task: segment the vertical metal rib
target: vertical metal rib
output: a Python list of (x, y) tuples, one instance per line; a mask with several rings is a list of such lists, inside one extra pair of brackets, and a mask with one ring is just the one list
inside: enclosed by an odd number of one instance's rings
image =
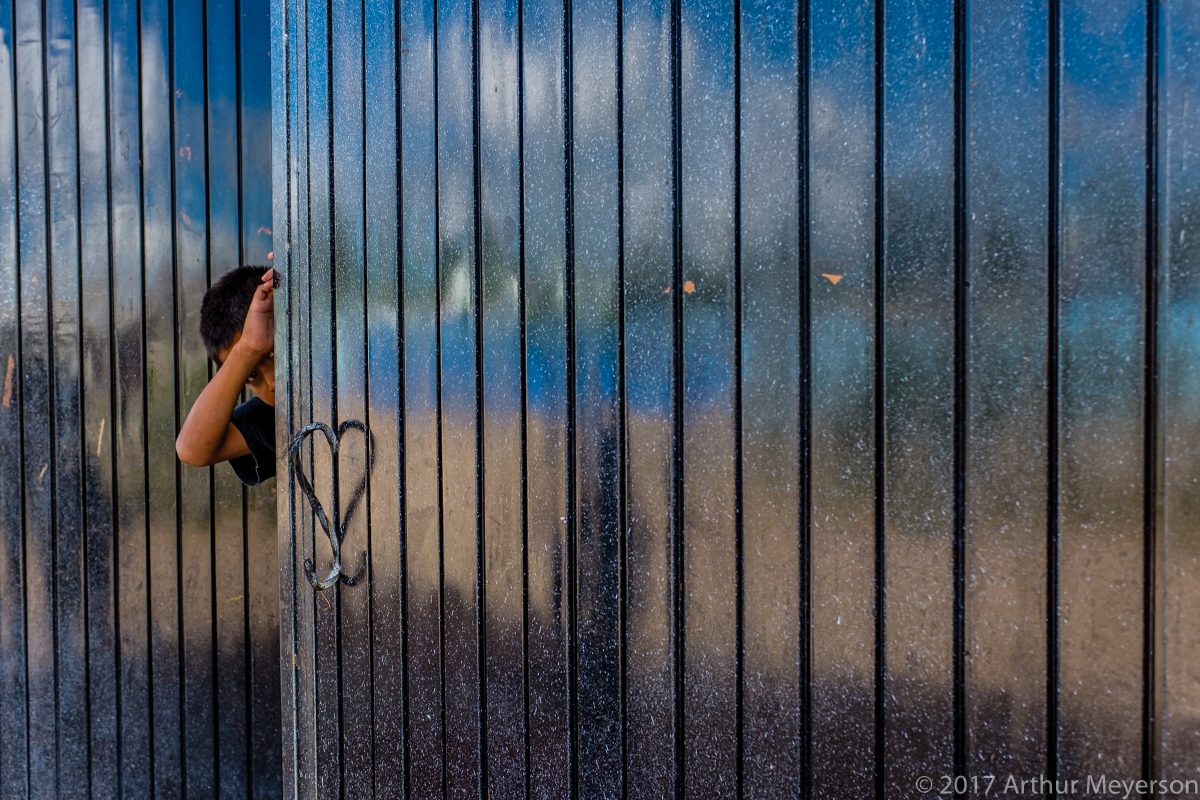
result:
[(954, 415), (953, 426), (954, 446), (953, 539), (953, 655), (952, 662), (953, 680), (954, 768), (956, 776), (967, 776), (966, 643), (965, 634), (966, 612), (965, 547), (966, 482), (968, 414), (967, 365), (968, 351), (968, 255), (966, 209), (967, 92), (968, 68), (967, 57), (968, 5), (962, 0), (955, 0), (953, 10), (954, 173), (953, 230), (954, 292)]
[(1143, 395), (1143, 527), (1143, 657), (1141, 778), (1148, 782), (1160, 774), (1161, 724), (1158, 713), (1160, 664), (1160, 611), (1158, 603), (1158, 525), (1160, 513), (1159, 376), (1159, 280), (1159, 139), (1158, 122), (1161, 12), (1159, 0), (1146, 0), (1145, 217), (1145, 306)]
[(1058, 688), (1059, 654), (1058, 610), (1059, 606), (1059, 563), (1060, 367), (1059, 295), (1061, 270), (1060, 210), (1061, 206), (1060, 183), (1061, 172), (1060, 155), (1061, 57), (1060, 47), (1061, 27), (1060, 0), (1049, 0), (1049, 70), (1048, 113), (1049, 147), (1048, 170), (1048, 305), (1048, 353), (1047, 380), (1048, 384), (1047, 459), (1047, 643), (1046, 683), (1047, 703), (1047, 757), (1046, 774), (1053, 783), (1058, 779), (1058, 739), (1059, 717)]
[(874, 320), (875, 324), (874, 359), (875, 553), (875, 648), (874, 654), (875, 776), (875, 797), (885, 797), (886, 711), (886, 643), (885, 506), (884, 502), (885, 478), (885, 452), (884, 341), (885, 337), (884, 316), (884, 215), (885, 211), (883, 141), (884, 125), (884, 14), (885, 0), (877, 0), (874, 8), (875, 104), (874, 117), (875, 185)]

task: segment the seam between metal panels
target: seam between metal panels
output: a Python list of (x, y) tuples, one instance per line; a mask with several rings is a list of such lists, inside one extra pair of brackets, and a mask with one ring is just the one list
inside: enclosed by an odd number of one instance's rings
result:
[[(328, 188), (327, 244), (329, 261), (329, 295), (328, 300), (329, 328), (332, 345), (330, 349), (330, 384), (328, 388), (330, 416), (331, 422), (339, 419), (338, 396), (337, 297), (337, 277), (338, 265), (335, 160), (336, 155), (334, 121), (336, 117), (333, 94), (335, 65), (332, 2), (324, 2), (326, 62), (325, 91), (326, 95), (327, 161), (326, 179)], [(342, 598), (340, 589), (334, 595), (334, 629), (336, 648), (338, 742), (337, 747), (339, 797), (344, 798), (346, 786), (345, 769), (345, 716), (343, 682), (343, 639)], [(332, 491), (335, 525), (339, 527), (340, 487), (337, 481), (333, 481)], [(340, 532), (336, 529), (334, 534), (340, 540)]]
[(482, 284), (482, 234), (481, 185), (482, 181), (479, 83), (480, 79), (479, 5), (477, 0), (471, 0), (472, 122), (473, 231), (474, 249), (473, 301), (475, 389), (474, 417), (475, 437), (475, 471), (476, 594), (475, 615), (476, 619), (478, 688), (479, 694), (477, 746), (479, 761), (479, 771), (476, 779), (479, 796), (483, 797), (488, 785), (487, 742), (487, 687), (486, 586), (485, 510), (483, 441), (485, 420), (483, 411), (484, 393), (483, 375)]
[(78, 384), (80, 395), (77, 424), (80, 431), (78, 461), (80, 472), (79, 490), (82, 561), (80, 581), (82, 595), (84, 654), (84, 684), (83, 691), (84, 705), (85, 791), (88, 798), (93, 794), (92, 770), (93, 766), (92, 748), (91, 647), (90, 627), (91, 617), (88, 573), (89, 557), (89, 538), (88, 489), (86, 413), (85, 361), (83, 299), (84, 290), (83, 267), (84, 254), (82, 233), (83, 229), (79, 97), (79, 37), (77, 0), (72, 0), (72, 46), (73, 64), (72, 81), (75, 93), (75, 173), (77, 273), (77, 291), (75, 312), (78, 320), (79, 349), (77, 355)]
[(624, 125), (624, 0), (616, 0), (616, 52), (617, 213), (618, 278), (617, 283), (617, 381), (619, 462), (618, 471), (618, 622), (619, 638), (618, 695), (620, 726), (620, 752), (622, 797), (629, 795), (628, 735), (628, 510), (629, 472), (625, 343), (626, 337), (625, 271), (626, 265), (625, 228)]
[(1046, 624), (1047, 628), (1046, 699), (1047, 772), (1051, 782), (1051, 798), (1057, 798), (1059, 705), (1058, 700), (1059, 647), (1058, 603), (1059, 599), (1059, 472), (1060, 450), (1059, 441), (1060, 409), (1059, 340), (1060, 336), (1059, 297), (1061, 270), (1060, 207), (1060, 149), (1061, 57), (1059, 47), (1061, 16), (1059, 0), (1049, 0), (1048, 113), (1048, 208), (1047, 231), (1048, 267), (1047, 418), (1047, 565)]
[(564, 286), (567, 416), (566, 477), (566, 527), (564, 533), (567, 564), (565, 569), (568, 664), (569, 797), (579, 798), (579, 752), (578, 668), (576, 560), (576, 426), (577, 420), (575, 342), (574, 284), (575, 266), (573, 127), (574, 98), (573, 27), (573, 12), (571, 0), (563, 0), (562, 71), (563, 118), (565, 279)]
[(446, 745), (446, 711), (445, 596), (445, 536), (443, 492), (442, 399), (441, 278), (440, 174), (441, 170), (439, 81), (440, 77), (439, 40), (439, 11), (438, 0), (433, 0), (433, 34), (432, 38), (433, 78), (433, 105), (434, 120), (433, 139), (434, 161), (434, 224), (435, 266), (434, 283), (435, 295), (434, 318), (436, 365), (436, 454), (438, 542), (438, 612), (439, 648), (439, 688), (441, 779), (441, 796), (445, 797), (447, 770)]
[(529, 666), (529, 573), (528, 430), (528, 362), (526, 291), (526, 251), (524, 105), (525, 100), (524, 17), (524, 2), (517, 0), (517, 104), (518, 212), (518, 294), (519, 345), (520, 421), (519, 437), (520, 445), (520, 508), (522, 552), (521, 557), (522, 576), (521, 581), (523, 751), (524, 799), (531, 800), (531, 760)]
[[(148, 782), (153, 792), (156, 772), (156, 753), (154, 731), (154, 653), (151, 645), (153, 630), (153, 576), (150, 568), (150, 546), (151, 534), (149, 520), (150, 509), (148, 441), (148, 395), (146, 384), (148, 365), (147, 361), (145, 237), (145, 165), (143, 104), (141, 100), (142, 81), (144, 76), (142, 45), (142, 7), (139, 1), (137, 14), (138, 155), (138, 205), (140, 258), (140, 300), (139, 317), (140, 327), (142, 488), (143, 514), (143, 542), (146, 582), (144, 593), (146, 604), (146, 673), (148, 730), (146, 736), (149, 761)], [(181, 771), (185, 762), (181, 761)]]
[[(338, 402), (337, 291), (338, 252), (337, 235), (335, 120), (333, 85), (335, 81), (334, 38), (332, 3), (326, 2), (323, 9), (325, 18), (324, 34), (325, 64), (324, 88), (325, 96), (326, 160), (327, 210), (324, 246), (328, 256), (328, 295), (325, 299), (331, 345), (329, 349), (329, 384), (327, 388), (330, 421), (337, 421), (339, 413)], [(343, 685), (343, 638), (342, 599), (340, 589), (333, 597), (333, 621), (335, 645), (333, 659), (336, 671), (337, 743), (337, 772), (338, 796), (344, 798), (346, 785), (345, 770), (345, 711)], [(337, 481), (332, 481), (332, 495), (335, 512), (335, 527), (339, 526), (340, 488)], [(336, 529), (334, 535), (341, 539)]]
[[(285, 319), (293, 316), (292, 246), (293, 240), (293, 202), (299, 190), (293, 180), (294, 141), (292, 135), (294, 95), (292, 89), (293, 73), (292, 64), (293, 52), (291, 35), (295, 9), (292, 0), (276, 0), (283, 51), (281, 58), (283, 86), (285, 133), (283, 170), (285, 182), (285, 236), (282, 257), (286, 265), (284, 291), (286, 300)], [(299, 748), (298, 713), (298, 688), (296, 660), (299, 650), (299, 643), (297, 619), (299, 606), (296, 590), (296, 549), (298, 545), (293, 466), (289, 459), (288, 488), (289, 562), (291, 594), (289, 606), (283, 613), (291, 617), (291, 665), (288, 678), (291, 690), (291, 709), (280, 708), (281, 733), (291, 737), (291, 762), (282, 764), (282, 791), (290, 784), (294, 800), (298, 800), (298, 752)], [(289, 318), (286, 324), (286, 342), (284, 374), (286, 429), (289, 434), (294, 429), (295, 407), (293, 394), (294, 378), (294, 327)], [(290, 711), (290, 724), (284, 715)], [(293, 774), (289, 779), (287, 775), (289, 767)], [(272, 253), (275, 245), (272, 239)]]
[[(310, 133), (311, 104), (312, 100), (309, 77), (308, 49), (310, 16), (308, 0), (304, 0), (304, 11), (300, 17), (303, 21), (305, 35), (296, 52), (304, 54), (304, 69), (296, 72), (304, 78), (304, 140), (305, 206), (304, 221), (306, 236), (304, 295), (307, 328), (300, 342), (305, 345), (307, 363), (305, 395), (307, 401), (304, 405), (310, 421), (313, 413), (313, 357), (311, 344), (313, 340), (312, 285), (313, 238), (312, 233), (312, 181), (310, 161), (312, 145)], [(312, 724), (306, 737), (312, 756), (311, 768), (313, 772), (308, 787), (314, 799), (317, 793), (318, 741), (315, 721), (318, 709), (318, 687), (317, 677), (320, 662), (317, 644), (317, 596), (315, 592), (306, 597), (311, 602), (309, 632), (313, 673), (309, 678), (312, 701), (310, 717)], [(309, 533), (307, 545), (315, 561), (317, 536), (311, 508), (301, 513), (308, 517), (306, 524)], [(315, 448), (310, 447), (308, 462), (309, 474), (315, 474)]]
[[(101, 45), (103, 51), (106, 177), (105, 188), (107, 230), (106, 235), (107, 252), (106, 256), (109, 357), (109, 411), (115, 417), (117, 413), (116, 341), (113, 262), (114, 254), (112, 224), (112, 145), (110, 37), (110, 2), (103, 4), (103, 32)], [(118, 546), (120, 538), (120, 518), (118, 505), (119, 477), (117, 465), (116, 441), (114, 421), (109, 457), (111, 478), (110, 502), (112, 526), (112, 536), (110, 545), (112, 584), (114, 639), (114, 666), (115, 738), (116, 765), (123, 764), (123, 706), (121, 692), (121, 661), (120, 592), (120, 570)], [(114, 770), (118, 797), (123, 797), (123, 771), (118, 765)], [(23, 442), (23, 429), (18, 438)]]
[(1160, 769), (1160, 721), (1158, 715), (1158, 672), (1160, 665), (1157, 555), (1159, 547), (1160, 458), (1159, 379), (1159, 209), (1158, 114), (1160, 56), (1158, 45), (1160, 26), (1160, 5), (1158, 0), (1146, 0), (1146, 63), (1145, 172), (1145, 303), (1143, 397), (1144, 430), (1143, 455), (1143, 539), (1143, 661), (1141, 773), (1147, 782), (1156, 777)]
[(59, 653), (58, 586), (58, 549), (57, 446), (56, 393), (57, 364), (55, 356), (53, 274), (54, 255), (53, 238), (53, 205), (50, 179), (51, 157), (49, 114), (49, 77), (48, 70), (49, 48), (46, 2), (40, 3), (41, 72), (41, 98), (43, 153), (42, 173), (43, 191), (43, 219), (46, 326), (46, 395), (48, 403), (48, 457), (50, 485), (49, 489), (50, 561), (48, 572), (50, 577), (55, 746), (55, 792), (61, 792), (61, 717)]
[(14, 127), (13, 136), (14, 194), (17, 204), (17, 212), (14, 216), (16, 237), (14, 252), (15, 271), (16, 327), (17, 362), (22, 367), (17, 371), (15, 383), (17, 388), (19, 425), (18, 438), (19, 465), (18, 474), (21, 533), (20, 589), (22, 604), (22, 637), (26, 651), (23, 659), (25, 671), (24, 679), (25, 787), (28, 792), (31, 784), (29, 730), (30, 713), (29, 708), (28, 607), (26, 587), (27, 575), (25, 552), (25, 533), (27, 529), (27, 515), (25, 499), (25, 416), (24, 365), (22, 298), (22, 265), (20, 197), (21, 191), (21, 144), (17, 123), (20, 118), (20, 97), (17, 89), (18, 49), (15, 45), (16, 33), (16, 2), (11, 3), (10, 29), (13, 33), (14, 44), (10, 51), (12, 68), (12, 94)]
[(965, 569), (966, 457), (969, 396), (967, 389), (967, 359), (969, 354), (967, 238), (969, 234), (966, 222), (967, 182), (966, 118), (968, 111), (966, 86), (969, 66), (967, 62), (968, 6), (963, 0), (955, 0), (953, 10), (952, 58), (954, 106), (953, 119), (954, 218), (953, 223), (954, 346), (953, 401), (953, 460), (954, 468), (952, 526), (953, 597), (952, 644), (953, 763), (955, 776), (966, 776), (968, 740), (966, 682), (966, 592)]
[[(812, 580), (811, 557), (812, 519), (812, 352), (811, 329), (811, 224), (809, 210), (811, 160), (809, 127), (811, 94), (811, 6), (809, 0), (799, 0), (797, 27), (798, 46), (803, 55), (797, 58), (798, 165), (799, 191), (797, 210), (801, 224), (799, 234), (800, 260), (800, 330), (801, 416), (799, 428), (801, 432), (800, 518), (801, 532), (800, 563), (800, 689), (801, 693), (800, 720), (801, 741), (800, 788), (801, 798), (812, 797)], [(739, 407), (739, 426), (742, 413)]]
[[(253, 734), (255, 725), (253, 699), (257, 689), (254, 684), (252, 659), (253, 647), (250, 628), (249, 599), (250, 595), (249, 574), (250, 570), (249, 547), (250, 541), (248, 528), (250, 523), (249, 494), (247, 487), (240, 485), (242, 514), (241, 547), (242, 599), (243, 670), (245, 691), (244, 726), (245, 735), (244, 739), (246, 788), (252, 792), (255, 786), (253, 750), (255, 738)], [(242, 0), (234, 0), (235, 116), (235, 128), (237, 171), (237, 194), (238, 266), (245, 264), (245, 211), (243, 203), (244, 180), (243, 137), (243, 101), (242, 84), (243, 68), (241, 48), (242, 42), (241, 30)], [(214, 535), (212, 548), (214, 552), (214, 639), (214, 655), (217, 650), (215, 599), (215, 561), (216, 539)], [(214, 486), (210, 516), (215, 528), (215, 470), (214, 466)], [(218, 727), (218, 764), (217, 777), (221, 774), (219, 767), (219, 731)], [(209, 252), (210, 276), (211, 281), (211, 248)], [(215, 681), (219, 681), (219, 673), (214, 671)], [(285, 104), (285, 129), (288, 109)], [(274, 219), (272, 214), (272, 235), (274, 227)], [(207, 62), (207, 46), (204, 54)], [(279, 376), (275, 376), (277, 387)], [(209, 149), (206, 145), (206, 158)], [(269, 10), (269, 4), (263, 5)], [(277, 357), (275, 363), (280, 363)]]
[(875, 540), (874, 601), (874, 785), (876, 798), (885, 798), (886, 782), (885, 762), (886, 748), (886, 593), (886, 526), (884, 493), (886, 489), (886, 462), (884, 448), (886, 443), (884, 362), (885, 346), (884, 282), (886, 277), (884, 252), (885, 236), (884, 216), (885, 212), (884, 148), (885, 96), (884, 70), (885, 64), (884, 1), (877, 0), (874, 10), (874, 170), (875, 196), (874, 243), (874, 410), (874, 528)]
[(393, 39), (396, 44), (393, 63), (396, 191), (397, 202), (394, 238), (395, 242), (397, 293), (397, 384), (398, 436), (397, 442), (399, 547), (398, 554), (399, 595), (401, 627), (400, 633), (401, 695), (401, 730), (402, 796), (407, 799), (411, 794), (410, 772), (411, 768), (409, 714), (409, 689), (408, 630), (409, 625), (408, 592), (408, 541), (406, 493), (404, 489), (407, 485), (406, 453), (407, 431), (407, 387), (404, 367), (406, 356), (405, 261), (403, 243), (404, 218), (403, 101), (403, 4), (395, 3), (393, 10)]
[(672, 550), (673, 578), (672, 584), (674, 696), (674, 755), (675, 777), (674, 793), (676, 800), (684, 800), (686, 779), (685, 716), (685, 651), (686, 641), (684, 595), (683, 490), (683, 368), (682, 357), (683, 335), (681, 291), (682, 257), (682, 23), (681, 0), (671, 0), (671, 25), (672, 213), (672, 260), (671, 287), (675, 289), (672, 296), (672, 411)]
[(370, 762), (372, 797), (376, 791), (375, 744), (375, 663), (373, 615), (374, 592), (371, 525), (372, 505), (371, 469), (374, 453), (370, 426), (371, 396), (371, 381), (369, 333), (369, 273), (368, 198), (366, 168), (367, 139), (366, 104), (366, 41), (367, 19), (365, 2), (359, 2), (359, 59), (362, 118), (360, 146), (363, 157), (361, 167), (361, 214), (363, 235), (362, 288), (362, 360), (365, 434), (364, 497), (366, 564), (366, 643), (369, 680), (366, 693), (367, 699)]
[[(204, 139), (204, 272), (206, 285), (212, 285), (212, 196), (210, 180), (212, 169), (212, 148), (209, 136), (211, 108), (209, 101), (209, 3), (203, 1), (200, 5), (200, 64), (204, 65), (199, 77), (203, 88), (204, 122), (202, 135)], [(209, 595), (216, 600), (217, 477), (216, 463), (207, 468), (209, 488)], [(210, 605), (212, 641), (212, 699), (217, 709), (216, 602)], [(185, 713), (186, 705), (186, 694), (184, 682), (184, 658), (180, 658), (180, 741), (186, 743)], [(218, 729), (217, 714), (213, 714), (214, 738), (214, 765), (222, 746), (215, 736)], [(185, 778), (185, 793), (187, 770), (187, 746), (181, 748), (180, 768)], [(210, 381), (214, 373), (211, 359), (205, 359), (205, 370)], [(184, 630), (184, 612), (180, 609), (180, 635)], [(239, 392), (239, 399), (245, 396), (245, 389)], [(176, 158), (173, 144), (172, 161)], [(182, 595), (182, 579), (180, 579), (180, 595)], [(237, 114), (241, 114), (240, 103)], [(220, 776), (220, 769), (214, 773)], [(241, 195), (239, 184), (239, 200)]]
[[(172, 353), (172, 419), (175, 431), (179, 432), (179, 373), (180, 353), (179, 304), (179, 237), (175, 222), (178, 215), (178, 195), (175, 191), (175, 38), (175, 5), (173, 0), (167, 0), (167, 132), (170, 175), (170, 319), (170, 338)], [(185, 684), (184, 599), (184, 560), (182, 556), (182, 523), (184, 519), (184, 500), (182, 496), (181, 465), (179, 458), (173, 458), (175, 498), (175, 672), (179, 680), (176, 702), (179, 706), (180, 778), (182, 796), (187, 796), (187, 709)], [(214, 627), (212, 655), (212, 675), (216, 676), (216, 593), (212, 590), (210, 605)], [(205, 254), (208, 250), (209, 212), (204, 212)], [(221, 708), (217, 704), (216, 679), (212, 683), (212, 709)], [(208, 202), (208, 170), (205, 169), (205, 206)], [(208, 121), (208, 96), (205, 91), (205, 122)], [(216, 725), (214, 721), (214, 751), (217, 745)], [(205, 148), (205, 167), (208, 162), (208, 148)], [(209, 510), (210, 526), (212, 505), (210, 493)], [(202, 32), (200, 41), (205, 41), (206, 32)], [(202, 19), (207, 8), (202, 3)], [(209, 560), (215, 566), (215, 557)]]
[(732, 0), (733, 121), (734, 127), (733, 152), (734, 161), (733, 238), (734, 251), (733, 302), (733, 449), (734, 528), (735, 634), (735, 751), (734, 755), (735, 795), (739, 799), (744, 796), (744, 770), (745, 748), (744, 724), (745, 620), (744, 506), (742, 420), (743, 405), (742, 312), (742, 276), (743, 262), (742, 229), (743, 176), (742, 143), (742, 8), (740, 0)]

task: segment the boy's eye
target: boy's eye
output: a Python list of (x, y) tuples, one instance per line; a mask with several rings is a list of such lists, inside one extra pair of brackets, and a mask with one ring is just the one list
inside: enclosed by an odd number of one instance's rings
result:
[(256, 370), (250, 373), (247, 378), (246, 383), (251, 384), (255, 382), (258, 378), (258, 374)]

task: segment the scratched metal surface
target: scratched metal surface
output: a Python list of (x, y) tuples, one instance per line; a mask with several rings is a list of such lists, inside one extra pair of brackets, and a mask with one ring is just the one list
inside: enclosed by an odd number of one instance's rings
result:
[(271, 246), (269, 6), (260, 0), (5, 1), (0, 11), (0, 361), (5, 371), (0, 416), (5, 429), (0, 479), (0, 797), (281, 797), (278, 601), (274, 499), (271, 488), (246, 493), (228, 467), (201, 470), (178, 465), (173, 446), (179, 423), (211, 371), (198, 334), (199, 302), (211, 278), (240, 263), (266, 263)]
[(1200, 599), (1196, 520), (1200, 512), (1198, 298), (1200, 19), (1192, 2), (889, 0), (624, 0), (572, 4), (509, 0), (378, 3), (274, 1), (275, 116), (277, 262), (286, 269), (287, 438), (313, 422), (367, 424), (372, 454), (305, 446), (298, 462), (325, 503), (366, 481), (370, 491), (338, 546), (348, 574), (361, 559), (367, 577), (314, 594), (302, 570), (307, 557), (325, 574), (333, 549), (296, 484), (279, 484), (285, 742), (289, 797), (915, 797), (918, 777), (952, 775), (1200, 779), (1200, 638), (1189, 614)]

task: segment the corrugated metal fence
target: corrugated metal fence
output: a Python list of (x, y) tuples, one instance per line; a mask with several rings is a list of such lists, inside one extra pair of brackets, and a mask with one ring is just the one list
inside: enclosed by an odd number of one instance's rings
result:
[(245, 493), (228, 467), (200, 471), (177, 464), (174, 433), (210, 370), (198, 333), (198, 306), (209, 279), (242, 262), (264, 263), (270, 247), (269, 6), (257, 0), (0, 0), (0, 370), (4, 371), (0, 415), (0, 797), (268, 797), (280, 794), (277, 594), (273, 497), (269, 490)]
[[(347, 585), (314, 594), (302, 563), (325, 575), (332, 552), (303, 495), (281, 484), (286, 794), (301, 797), (918, 797), (956, 775), (1080, 780), (1095, 778), (1200, 778), (1200, 366), (1200, 5), (1182, 0), (753, 0), (439, 1), (276, 0), (273, 18), (277, 262), (283, 267), (289, 406), (278, 418), (282, 438), (313, 422), (365, 421), (373, 443), (348, 430), (334, 460), (323, 443), (299, 451), (327, 509), (339, 482)], [(362, 485), (368, 500), (351, 514), (345, 501)]]

